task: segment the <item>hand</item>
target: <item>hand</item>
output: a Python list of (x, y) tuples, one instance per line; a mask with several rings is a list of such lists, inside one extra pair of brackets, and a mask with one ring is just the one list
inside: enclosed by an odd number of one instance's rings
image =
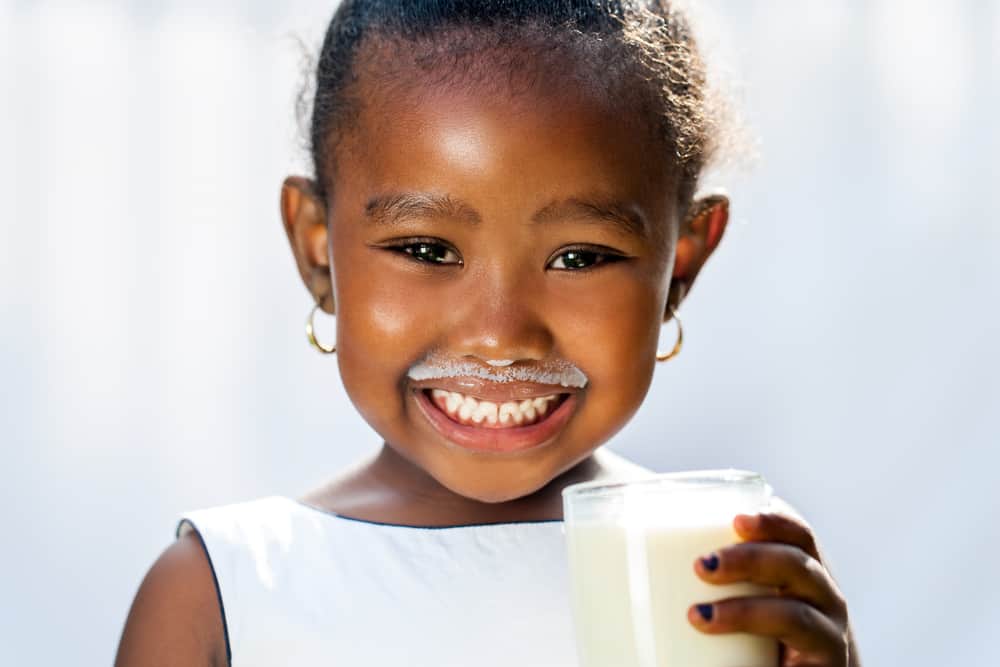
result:
[(776, 588), (773, 596), (736, 598), (692, 606), (688, 613), (689, 620), (698, 630), (710, 634), (742, 632), (778, 638), (782, 647), (781, 667), (847, 667), (857, 664), (850, 654), (851, 644), (846, 601), (821, 560), (811, 530), (797, 519), (780, 514), (738, 515), (733, 522), (735, 530), (746, 542), (721, 549), (698, 560), (694, 567), (701, 580), (715, 584), (747, 582)]

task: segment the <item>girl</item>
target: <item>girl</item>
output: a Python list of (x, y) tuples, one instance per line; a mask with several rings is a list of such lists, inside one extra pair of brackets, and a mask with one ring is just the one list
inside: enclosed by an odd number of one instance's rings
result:
[[(561, 490), (570, 483), (648, 472), (599, 448), (631, 419), (648, 390), (654, 366), (680, 351), (657, 352), (660, 325), (671, 320), (723, 235), (729, 215), (725, 197), (694, 198), (700, 174), (722, 131), (686, 19), (668, 0), (344, 0), (328, 28), (316, 72), (311, 131), (315, 178), (289, 177), (281, 190), (281, 215), (302, 279), (315, 301), (306, 330), (311, 344), (335, 357), (350, 400), (385, 442), (373, 457), (298, 500), (274, 497), (186, 514), (176, 540), (152, 566), (133, 603), (118, 652), (118, 665), (571, 665), (575, 663), (561, 527)], [(732, 600), (692, 600), (688, 621), (704, 633), (748, 632), (780, 639), (783, 665), (857, 666), (843, 598), (823, 564), (809, 527), (791, 514), (763, 514), (733, 520), (745, 542), (707, 555), (691, 566), (708, 583), (748, 581), (776, 587), (775, 596)], [(336, 342), (316, 340), (311, 320), (318, 309), (336, 317)]]

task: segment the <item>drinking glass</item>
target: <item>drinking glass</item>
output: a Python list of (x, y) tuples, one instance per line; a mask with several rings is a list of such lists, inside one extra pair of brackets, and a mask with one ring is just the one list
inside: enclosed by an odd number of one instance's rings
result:
[(742, 633), (713, 635), (699, 633), (686, 618), (690, 605), (738, 596), (774, 594), (771, 588), (744, 583), (721, 585), (707, 584), (695, 575), (694, 564), (699, 557), (740, 541), (731, 524), (735, 515), (767, 511), (772, 489), (758, 473), (736, 470), (711, 470), (665, 474), (621, 482), (584, 482), (563, 489), (564, 517), (569, 556), (574, 621), (580, 667), (777, 667), (778, 647), (776, 640)]

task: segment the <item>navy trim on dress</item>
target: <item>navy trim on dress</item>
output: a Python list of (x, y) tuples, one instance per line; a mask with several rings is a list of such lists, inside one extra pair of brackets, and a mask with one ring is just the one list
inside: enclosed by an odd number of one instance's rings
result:
[(503, 522), (434, 526), (409, 525), (375, 521), (346, 516), (329, 511), (309, 504), (297, 499), (290, 499), (294, 502), (306, 508), (334, 518), (380, 526), (429, 530), (434, 530), (466, 528), (511, 525), (532, 524), (563, 523), (563, 519), (545, 519)]
[(223, 627), (226, 651), (227, 667), (232, 667), (231, 647), (229, 635), (228, 626), (222, 595), (213, 562), (203, 538), (197, 526), (189, 519), (184, 519), (180, 520), (175, 531), (175, 538), (179, 538), (181, 529), (186, 522), (191, 528), (195, 534), (209, 564), (217, 596)]

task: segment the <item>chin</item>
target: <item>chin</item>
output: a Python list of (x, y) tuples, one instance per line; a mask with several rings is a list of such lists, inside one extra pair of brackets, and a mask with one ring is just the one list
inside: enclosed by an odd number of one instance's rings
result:
[(468, 477), (455, 480), (439, 479), (440, 483), (456, 494), (475, 501), (487, 504), (499, 504), (516, 500), (533, 494), (548, 484), (552, 480), (544, 479), (536, 483), (525, 481), (518, 485), (511, 484), (509, 480), (499, 480), (495, 483), (469, 484)]

